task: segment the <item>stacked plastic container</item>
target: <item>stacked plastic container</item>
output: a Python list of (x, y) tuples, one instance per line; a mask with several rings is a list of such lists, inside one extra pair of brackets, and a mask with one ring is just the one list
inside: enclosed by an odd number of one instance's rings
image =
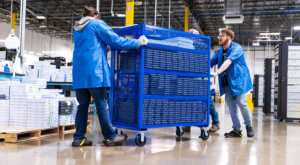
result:
[(0, 106), (1, 104), (0, 109), (0, 126), (7, 126), (8, 128), (9, 124), (9, 108), (10, 104), (8, 103), (11, 101), (7, 100), (0, 100)]
[(72, 66), (61, 66), (61, 71), (65, 73), (65, 82), (73, 82), (72, 73)]
[(30, 92), (31, 85), (17, 84), (12, 84), (10, 87), (10, 127), (27, 127), (27, 120), (28, 104), (29, 90)]
[(9, 91), (10, 81), (0, 81), (0, 100), (9, 100)]
[(62, 73), (60, 69), (56, 69), (52, 71), (51, 77), (51, 81), (54, 82), (65, 82), (65, 74), (63, 71)]
[(58, 125), (58, 100), (56, 99), (32, 99), (28, 100), (28, 114), (27, 127), (30, 128), (48, 128), (57, 127)]
[(47, 86), (47, 81), (46, 79), (34, 78), (23, 78), (22, 80), (22, 84), (33, 84), (37, 85), (38, 88), (46, 88)]
[(37, 61), (35, 62), (34, 63), (34, 69), (37, 69), (38, 71), (38, 78), (42, 78), (48, 80), (46, 81), (51, 81), (51, 75), (54, 69), (55, 71), (56, 67), (55, 65), (51, 65), (50, 62), (44, 61)]

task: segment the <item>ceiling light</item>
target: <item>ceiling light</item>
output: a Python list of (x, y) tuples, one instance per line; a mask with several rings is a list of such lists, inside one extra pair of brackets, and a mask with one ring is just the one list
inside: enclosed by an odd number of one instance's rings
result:
[(292, 37), (286, 37), (285, 40), (292, 40)]
[(26, 53), (28, 51), (24, 50), (23, 52)]
[(300, 30), (300, 26), (296, 26), (295, 25), (294, 30)]
[(35, 54), (41, 56), (43, 54), (40, 53)]
[(5, 42), (5, 40), (0, 40), (0, 42)]
[(267, 35), (280, 35), (280, 33), (261, 33), (259, 34), (264, 36)]
[(36, 16), (37, 19), (46, 19), (46, 17), (44, 16)]
[(259, 46), (261, 44), (257, 43), (253, 43), (253, 46)]
[(46, 28), (46, 26), (42, 25), (43, 26), (39, 26), (39, 28)]
[(134, 2), (135, 7), (136, 6), (138, 6), (142, 5), (142, 2)]
[(117, 17), (126, 17), (126, 15), (124, 14), (116, 14)]
[(36, 54), (33, 52), (27, 52), (30, 54)]
[(221, 31), (227, 28), (219, 28), (219, 31)]

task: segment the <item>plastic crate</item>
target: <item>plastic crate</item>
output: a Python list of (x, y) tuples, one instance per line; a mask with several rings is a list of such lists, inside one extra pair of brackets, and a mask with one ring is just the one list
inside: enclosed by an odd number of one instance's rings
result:
[(114, 127), (136, 130), (146, 130), (150, 128), (190, 126), (209, 126), (210, 79), (210, 37), (192, 34), (184, 32), (147, 25), (142, 24), (119, 29), (115, 31), (120, 36), (138, 39), (141, 35), (145, 35), (149, 40), (148, 45), (135, 50), (112, 50), (111, 61), (112, 66), (111, 79), (112, 85), (110, 99), (110, 117), (112, 123)]

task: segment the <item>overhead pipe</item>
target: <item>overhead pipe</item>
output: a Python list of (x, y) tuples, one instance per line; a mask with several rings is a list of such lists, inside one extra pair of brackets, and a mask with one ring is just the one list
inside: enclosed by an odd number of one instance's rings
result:
[(100, 9), (100, 0), (97, 0), (97, 5), (96, 3), (97, 6), (96, 7), (98, 12), (101, 12), (99, 11)]
[(113, 0), (112, 0), (111, 5), (111, 13), (112, 17), (114, 17), (113, 6)]
[(156, 26), (156, 22), (157, 12), (157, 0), (155, 0), (155, 13), (154, 22), (154, 26)]
[(168, 16), (169, 14), (169, 20), (168, 27), (170, 30), (170, 21), (171, 7), (171, 0), (169, 0), (169, 11)]

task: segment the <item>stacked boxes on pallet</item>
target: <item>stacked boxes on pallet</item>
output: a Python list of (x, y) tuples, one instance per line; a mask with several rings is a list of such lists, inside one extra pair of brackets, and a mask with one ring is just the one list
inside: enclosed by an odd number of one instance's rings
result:
[(61, 72), (64, 72), (65, 74), (65, 82), (73, 82), (72, 75), (72, 66), (61, 66)]
[(58, 125), (58, 100), (56, 99), (29, 99), (28, 102), (28, 114), (27, 127), (30, 128), (48, 128), (57, 127)]

